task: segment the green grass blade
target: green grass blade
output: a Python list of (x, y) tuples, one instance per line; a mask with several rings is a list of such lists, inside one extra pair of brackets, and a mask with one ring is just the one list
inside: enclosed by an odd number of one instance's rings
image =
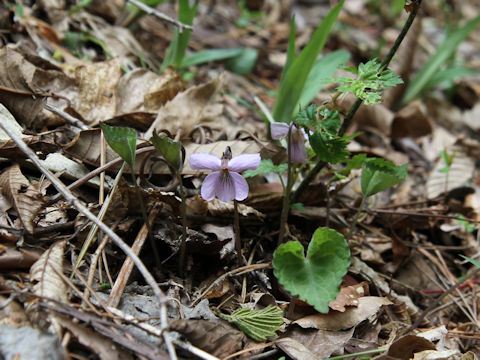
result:
[(435, 53), (430, 58), (420, 71), (416, 77), (411, 81), (406, 90), (402, 102), (403, 104), (407, 104), (419, 95), (423, 90), (424, 92), (426, 86), (429, 82), (436, 74), (444, 63), (451, 57), (458, 47), (466, 38), (480, 23), (480, 15), (465, 24), (464, 26), (454, 30), (450, 33), (440, 45)]
[(324, 85), (320, 80), (333, 76), (339, 66), (344, 64), (350, 58), (350, 54), (346, 51), (342, 50), (338, 50), (328, 54), (317, 61), (313, 66), (309, 74), (298, 102), (294, 109), (294, 114), (297, 112), (299, 107), (303, 109), (307, 106)]
[(227, 59), (237, 56), (242, 52), (242, 48), (234, 48), (232, 49), (210, 49), (197, 52), (188, 56), (184, 57), (181, 63), (182, 68), (199, 64), (205, 63), (211, 61), (215, 61)]
[(290, 122), (309, 74), (318, 56), (322, 50), (328, 35), (343, 5), (344, 0), (342, 0), (339, 4), (332, 9), (316, 30), (312, 38), (308, 44), (290, 66), (280, 89), (273, 111), (273, 116), (276, 121), (283, 122)]
[[(181, 32), (177, 29), (176, 29), (173, 37), (161, 67), (162, 73), (168, 66), (172, 66), (178, 69), (180, 68), (190, 39), (191, 30), (185, 29)], [(190, 7), (189, 0), (180, 0), (179, 5), (179, 21), (188, 25), (192, 25), (197, 9), (198, 1), (195, 1), (194, 5)]]
[(437, 72), (430, 80), (425, 86), (425, 90), (429, 89), (436, 86), (443, 84), (447, 84), (447, 85), (455, 80), (463, 77), (472, 76), (478, 73), (478, 71), (461, 66), (453, 66)]
[(289, 39), (287, 51), (287, 57), (286, 62), (282, 71), (281, 79), (280, 83), (280, 87), (281, 89), (284, 82), (290, 66), (295, 59), (296, 55), (296, 50), (295, 46), (296, 38), (295, 17), (293, 16), (291, 20), (290, 29)]

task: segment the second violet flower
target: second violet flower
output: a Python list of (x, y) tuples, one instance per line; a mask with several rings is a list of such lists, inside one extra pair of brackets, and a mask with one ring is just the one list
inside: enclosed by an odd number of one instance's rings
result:
[[(292, 124), (291, 135), (291, 147), (290, 151), (291, 161), (295, 163), (304, 163), (308, 157), (305, 145), (305, 141), (307, 140), (307, 136), (305, 132), (302, 128), (298, 128)], [(287, 137), (289, 130), (290, 125), (286, 123), (277, 122), (273, 122), (271, 125), (271, 135), (272, 139), (277, 140)]]
[(228, 146), (221, 158), (209, 153), (194, 153), (189, 157), (190, 167), (194, 170), (199, 170), (203, 169), (214, 170), (204, 180), (201, 189), (201, 196), (208, 201), (212, 200), (217, 196), (221, 201), (228, 202), (234, 199), (240, 201), (245, 199), (248, 195), (249, 188), (246, 180), (237, 172), (247, 170), (254, 170), (258, 168), (261, 159), (260, 154), (242, 154), (232, 158), (231, 150)]

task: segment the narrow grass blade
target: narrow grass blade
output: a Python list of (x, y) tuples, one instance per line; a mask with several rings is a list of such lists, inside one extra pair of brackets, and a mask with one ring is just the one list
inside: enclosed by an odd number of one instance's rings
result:
[(328, 35), (343, 5), (344, 0), (342, 0), (339, 4), (332, 9), (316, 30), (309, 43), (292, 63), (287, 72), (279, 92), (273, 111), (273, 116), (275, 121), (284, 122), (290, 122), (309, 74), (318, 56), (322, 50), (326, 41)]
[(430, 58), (417, 75), (410, 83), (406, 90), (402, 103), (407, 104), (415, 98), (425, 90), (426, 86), (429, 82), (436, 74), (444, 63), (453, 55), (457, 48), (480, 23), (480, 15), (467, 22), (464, 26), (454, 30), (450, 33), (440, 45), (435, 53)]

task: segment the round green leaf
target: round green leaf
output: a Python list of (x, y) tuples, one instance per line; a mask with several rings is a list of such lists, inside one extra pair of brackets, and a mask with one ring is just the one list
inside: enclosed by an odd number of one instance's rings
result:
[(99, 123), (100, 126), (104, 133), (105, 138), (110, 147), (133, 169), (135, 161), (136, 141), (136, 131), (133, 129), (125, 127), (120, 127), (110, 126), (103, 123)]
[(325, 313), (329, 311), (328, 303), (336, 298), (339, 292), (339, 287), (343, 277), (346, 273), (350, 264), (350, 251), (343, 235), (332, 229), (323, 227), (316, 230), (308, 247), (307, 257), (304, 256), (304, 248), (298, 241), (290, 242), (280, 245), (274, 254), (272, 262), (274, 269), (274, 273), (281, 285), (293, 295), (315, 307), (318, 312)]

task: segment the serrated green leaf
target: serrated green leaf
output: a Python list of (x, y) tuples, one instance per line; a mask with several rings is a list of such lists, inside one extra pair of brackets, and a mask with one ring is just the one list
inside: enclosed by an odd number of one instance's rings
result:
[(98, 123), (103, 131), (105, 138), (107, 142), (110, 146), (129, 166), (133, 168), (135, 163), (136, 139), (137, 134), (135, 130), (130, 128), (124, 127), (120, 127), (110, 126), (103, 123)]
[(280, 329), (283, 324), (283, 311), (276, 306), (271, 305), (261, 310), (254, 310), (247, 308), (243, 308), (236, 311), (230, 315), (222, 314), (219, 315), (235, 325), (248, 336), (255, 341), (260, 342), (276, 336), (276, 332)]
[(163, 156), (165, 160), (169, 162), (175, 169), (180, 170), (183, 165), (182, 152), (182, 144), (167, 137), (160, 137), (154, 132), (150, 140), (153, 145), (159, 154)]
[(349, 142), (349, 140), (345, 137), (332, 136), (321, 132), (316, 131), (315, 133), (309, 135), (309, 141), (312, 148), (315, 152), (319, 159), (323, 161), (328, 163), (333, 164), (346, 161), (346, 160), (350, 153), (346, 148)]
[(297, 126), (302, 127), (313, 127), (317, 125), (317, 107), (314, 103), (301, 111), (297, 114), (294, 122)]
[(323, 227), (316, 230), (308, 247), (306, 259), (304, 255), (304, 248), (298, 241), (288, 242), (279, 246), (274, 254), (272, 262), (275, 275), (282, 286), (292, 294), (307, 302), (320, 312), (326, 314), (329, 310), (328, 303), (336, 298), (339, 292), (339, 287), (343, 277), (346, 273), (350, 264), (350, 251), (343, 235), (332, 229)]
[(406, 178), (407, 173), (408, 163), (401, 166), (396, 166), (392, 163), (379, 158), (375, 158), (373, 159), (368, 159), (362, 164), (361, 187), (363, 196), (368, 197), (395, 185)]
[(329, 184), (333, 183), (333, 182), (346, 177), (350, 174), (351, 170), (361, 168), (367, 156), (367, 155), (363, 153), (361, 154), (357, 154), (347, 161), (347, 164), (345, 168), (337, 170), (331, 180), (329, 180)]
[(243, 172), (243, 176), (246, 178), (255, 176), (260, 175), (267, 174), (273, 172), (280, 174), (282, 174), (286, 172), (288, 167), (288, 164), (284, 163), (278, 165), (274, 165), (271, 159), (262, 159), (258, 168), (254, 170), (247, 170)]

